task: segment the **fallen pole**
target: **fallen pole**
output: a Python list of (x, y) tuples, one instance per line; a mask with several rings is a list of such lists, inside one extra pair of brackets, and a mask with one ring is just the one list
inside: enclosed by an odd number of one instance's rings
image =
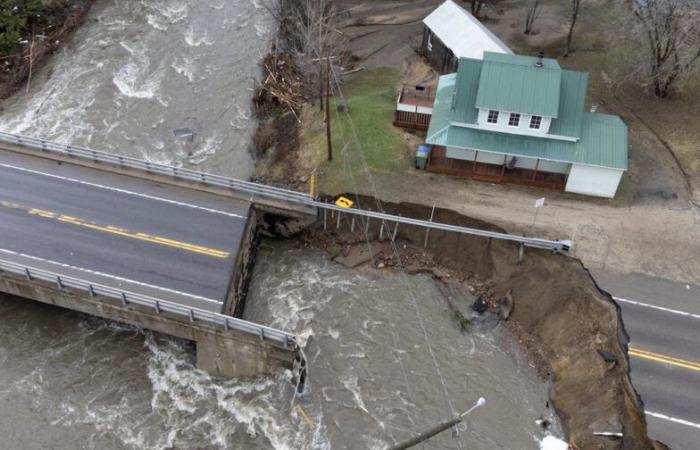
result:
[(447, 422), (436, 425), (422, 433), (396, 445), (389, 448), (389, 450), (405, 450), (427, 440), (436, 435), (462, 422), (465, 416), (478, 407), (484, 405), (486, 402), (482, 396), (473, 407), (456, 417)]

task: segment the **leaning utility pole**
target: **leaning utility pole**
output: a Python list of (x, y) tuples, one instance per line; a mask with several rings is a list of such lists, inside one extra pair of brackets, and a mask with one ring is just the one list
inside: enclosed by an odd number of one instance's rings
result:
[(330, 95), (330, 76), (331, 66), (330, 57), (328, 57), (327, 60), (326, 88), (326, 100), (325, 104), (326, 112), (326, 129), (327, 139), (328, 157), (328, 161), (332, 161), (333, 157), (332, 150), (331, 125), (330, 108), (330, 103), (329, 99)]
[(404, 450), (414, 446), (462, 422), (465, 416), (478, 407), (484, 405), (486, 402), (482, 396), (473, 407), (458, 416), (447, 422), (436, 425), (424, 432), (394, 446), (390, 447), (390, 450)]

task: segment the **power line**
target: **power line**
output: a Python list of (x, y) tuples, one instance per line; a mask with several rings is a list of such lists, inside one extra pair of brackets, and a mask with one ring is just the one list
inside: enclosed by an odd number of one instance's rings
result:
[[(449, 395), (443, 375), (433, 349), (424, 323), (419, 310), (417, 300), (410, 288), (410, 284), (407, 279), (404, 267), (394, 239), (392, 237), (390, 244), (393, 253), (396, 258), (399, 271), (399, 276), (403, 283), (408, 287), (407, 291), (408, 295), (412, 302), (420, 326), (423, 333), (425, 343), (428, 349), (432, 359), (433, 365), (440, 380), (445, 400), (450, 409), (450, 414), (455, 416), (455, 410)], [(355, 125), (352, 118), (348, 113), (347, 117), (354, 140), (356, 144), (363, 170), (366, 174), (369, 185), (374, 197), (376, 205), (378, 211), (384, 212), (373, 177), (369, 170)], [(335, 87), (343, 102), (347, 104), (347, 100), (344, 95), (335, 69), (331, 66)], [(356, 198), (359, 208), (360, 204), (357, 194), (357, 184), (353, 181), (353, 186), (355, 190)], [(461, 441), (458, 439), (458, 446), (462, 448)], [(382, 224), (387, 223), (382, 219)]]

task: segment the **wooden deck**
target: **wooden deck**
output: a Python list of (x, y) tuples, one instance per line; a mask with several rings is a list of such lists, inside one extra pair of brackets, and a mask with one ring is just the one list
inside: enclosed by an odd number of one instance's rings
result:
[[(424, 108), (432, 108), (434, 100), (435, 94), (434, 88), (426, 87), (420, 89), (416, 86), (403, 86), (397, 101), (400, 104), (404, 107), (410, 107), (414, 111), (401, 111), (397, 110), (395, 113), (394, 125), (399, 127), (416, 129), (421, 130), (427, 130), (431, 118), (431, 114), (425, 112)], [(424, 112), (418, 112), (420, 107)]]
[(397, 111), (395, 113), (394, 125), (399, 127), (416, 129), (421, 130), (427, 130), (431, 118), (431, 114), (424, 114), (415, 112)]
[(539, 187), (557, 190), (564, 190), (568, 175), (516, 168), (510, 169), (503, 165), (496, 165), (450, 158), (446, 157), (446, 147), (432, 146), (426, 170), (430, 172), (463, 177), (470, 177), (476, 180), (498, 183), (507, 183)]

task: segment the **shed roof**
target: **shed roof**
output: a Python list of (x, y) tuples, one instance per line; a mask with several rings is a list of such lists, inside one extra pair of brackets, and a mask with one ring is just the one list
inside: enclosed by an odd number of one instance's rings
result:
[(465, 57), (481, 59), (484, 51), (512, 54), (511, 50), (476, 18), (451, 0), (447, 0), (424, 19), (423, 22), (453, 53), (458, 58)]
[(460, 82), (458, 73), (440, 77), (426, 142), (430, 144), (462, 148), (556, 161), (606, 167), (622, 170), (627, 170), (627, 127), (618, 116), (581, 112), (580, 129), (580, 139), (576, 142), (567, 141), (528, 135), (518, 135), (454, 125), (451, 119), (453, 110), (457, 104), (457, 99), (452, 97)]
[(555, 60), (543, 59), (543, 67), (536, 67), (537, 58), (515, 55), (501, 55), (489, 52), (484, 53), (480, 80), (476, 100), (476, 108), (491, 109), (557, 118), (559, 114), (560, 93), (562, 72)]

